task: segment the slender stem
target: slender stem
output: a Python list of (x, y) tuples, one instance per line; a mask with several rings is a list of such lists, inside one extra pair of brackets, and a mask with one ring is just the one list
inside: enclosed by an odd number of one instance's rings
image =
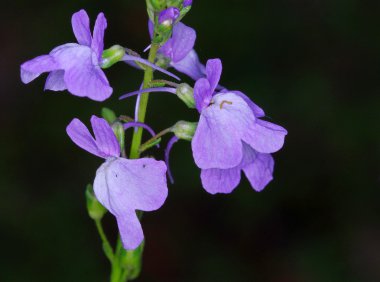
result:
[(113, 249), (110, 244), (106, 236), (103, 228), (100, 219), (96, 220), (95, 219), (95, 223), (99, 234), (103, 244), (103, 249), (106, 256), (113, 265), (114, 256)]
[(164, 135), (171, 132), (172, 128), (171, 127), (163, 130), (140, 146), (139, 151), (139, 153), (141, 153), (145, 151), (146, 149), (150, 148), (151, 143), (152, 143), (156, 140), (160, 138)]
[[(122, 268), (120, 260), (121, 258), (121, 254), (126, 251), (123, 248), (121, 241), (119, 236), (117, 242), (115, 254), (115, 258), (112, 265), (111, 282), (124, 282), (128, 281), (128, 275), (127, 270)], [(143, 129), (139, 127), (133, 134), (130, 155), (130, 159), (134, 159), (139, 158), (140, 154), (139, 149), (141, 144)], [(148, 103), (149, 93), (145, 93), (141, 95), (139, 106), (138, 122), (144, 122)], [(153, 78), (153, 70), (150, 66), (146, 66), (144, 74), (143, 88), (149, 88), (151, 82)], [(154, 63), (159, 47), (159, 45), (152, 43), (148, 58), (149, 62)]]
[[(130, 156), (131, 159), (135, 159), (139, 157), (140, 154), (139, 149), (141, 142), (143, 130), (144, 129), (140, 128), (133, 135)], [(138, 122), (144, 122), (146, 114), (149, 96), (149, 93), (143, 93), (140, 100), (139, 107)], [(153, 70), (151, 67), (147, 67), (144, 74), (143, 88), (149, 88), (151, 82), (153, 78)], [(152, 43), (148, 58), (149, 62), (154, 63), (159, 47), (160, 45)]]
[(128, 280), (121, 280), (123, 270), (120, 264), (120, 255), (123, 249), (122, 248), (121, 240), (119, 235), (117, 242), (115, 254), (115, 257), (112, 264), (112, 268), (111, 273), (110, 282), (123, 282)]

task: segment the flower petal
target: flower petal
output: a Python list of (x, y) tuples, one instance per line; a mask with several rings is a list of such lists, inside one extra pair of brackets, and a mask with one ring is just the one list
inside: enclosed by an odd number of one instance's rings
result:
[(173, 30), (172, 41), (172, 54), (171, 58), (174, 62), (178, 62), (185, 58), (193, 48), (195, 43), (196, 38), (196, 34), (195, 30), (191, 28), (180, 22), (179, 22), (174, 26)]
[(194, 80), (197, 80), (203, 77), (205, 77), (206, 70), (204, 65), (200, 63), (198, 56), (195, 50), (191, 50), (181, 61), (175, 62), (171, 62), (171, 66), (175, 68), (178, 71), (189, 76), (190, 77)]
[(204, 78), (200, 78), (202, 79), (197, 80), (194, 87), (194, 98), (197, 110), (200, 112), (210, 104), (212, 97), (212, 93), (210, 84), (208, 80)]
[(110, 157), (120, 157), (120, 146), (116, 136), (114, 132), (111, 127), (105, 119), (97, 117), (93, 115), (91, 119), (92, 128), (95, 136), (95, 141), (99, 151), (101, 151), (105, 156)]
[(48, 72), (59, 69), (59, 66), (54, 59), (54, 58), (49, 55), (43, 55), (35, 58), (26, 62), (21, 65), (20, 73), (22, 82), (26, 84), (32, 81), (43, 73)]
[(220, 59), (210, 59), (209, 61), (208, 59), (206, 66), (206, 70), (207, 78), (211, 86), (211, 94), (213, 94), (220, 80), (221, 75), (222, 71), (222, 64)]
[(86, 11), (82, 9), (82, 10), (79, 11), (73, 14), (71, 22), (72, 22), (72, 25), (73, 31), (77, 40), (79, 44), (87, 46), (91, 46), (92, 39), (90, 29), (90, 21), (88, 15)]
[(106, 161), (97, 171), (94, 183), (94, 191), (97, 198), (110, 212), (116, 216), (121, 216), (132, 210), (136, 210), (151, 211), (156, 210), (161, 207), (166, 199), (168, 192), (166, 181), (166, 166), (164, 162), (155, 160), (150, 158), (134, 159), (114, 158)]
[(117, 216), (117, 222), (123, 246), (126, 250), (133, 250), (137, 248), (142, 242), (144, 238), (143, 230), (142, 229), (141, 224), (135, 212), (136, 211), (131, 210), (120, 216)]
[(101, 60), (104, 47), (104, 32), (107, 27), (107, 21), (103, 13), (99, 13), (96, 20), (93, 33), (93, 39), (91, 45), (92, 50), (96, 53), (99, 62)]
[(47, 90), (58, 91), (62, 91), (67, 89), (66, 85), (64, 81), (64, 71), (63, 70), (59, 70), (50, 72), (47, 78), (44, 89)]
[(285, 136), (287, 135), (287, 131), (282, 127), (266, 121), (258, 120), (254, 123), (250, 124), (249, 131), (248, 129), (246, 133), (243, 137), (243, 140), (247, 143), (254, 149), (261, 153), (272, 153), (277, 151), (281, 149), (284, 143)]
[(192, 141), (192, 149), (195, 162), (201, 169), (218, 168), (223, 169), (232, 168), (240, 164), (243, 156), (242, 147), (243, 147), (241, 139), (250, 125), (254, 123), (255, 119), (251, 110), (245, 101), (238, 96), (232, 93), (223, 93), (214, 96), (211, 105), (202, 111), (199, 123)]
[(104, 158), (106, 157), (103, 153), (99, 151), (95, 140), (87, 128), (79, 119), (76, 118), (71, 121), (71, 123), (67, 126), (66, 131), (72, 141), (78, 146), (94, 155)]
[(51, 52), (52, 55), (59, 64), (61, 68), (65, 70), (64, 80), (66, 84), (68, 91), (74, 95), (81, 97), (88, 97), (93, 100), (98, 101), (103, 101), (111, 96), (113, 90), (109, 85), (109, 83), (104, 73), (98, 65), (96, 65), (97, 60), (96, 55), (89, 47), (77, 45), (68, 45), (56, 50), (56, 49)]
[(239, 91), (228, 91), (234, 93), (242, 98), (249, 106), (253, 112), (256, 118), (264, 117), (265, 115), (265, 113), (263, 109), (262, 109), (257, 105), (247, 96), (243, 93)]
[(272, 155), (268, 154), (257, 153), (254, 161), (247, 165), (243, 167), (243, 170), (250, 183), (254, 189), (258, 192), (262, 191), (266, 186), (273, 178), (274, 161)]
[(220, 193), (227, 194), (232, 192), (236, 188), (240, 181), (241, 177), (240, 167), (238, 166), (233, 168), (227, 169), (206, 169), (202, 170), (201, 175), (202, 184), (204, 188), (208, 193), (213, 194)]

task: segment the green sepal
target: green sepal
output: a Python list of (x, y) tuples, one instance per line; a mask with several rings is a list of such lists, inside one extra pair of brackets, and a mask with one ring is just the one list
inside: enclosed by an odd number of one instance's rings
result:
[(121, 266), (125, 269), (128, 274), (128, 280), (133, 280), (139, 277), (140, 273), (141, 273), (142, 259), (143, 252), (145, 243), (145, 241), (143, 241), (135, 250), (123, 252), (121, 258)]
[(125, 48), (119, 45), (114, 45), (108, 49), (104, 50), (102, 54), (102, 61), (101, 68), (105, 69), (110, 67), (120, 61), (121, 61), (125, 54), (126, 53)]
[(120, 145), (121, 152), (123, 152), (123, 151), (125, 147), (125, 132), (123, 124), (119, 121), (115, 121), (117, 122), (112, 123), (112, 128), (115, 134)]
[(93, 186), (89, 183), (86, 188), (85, 195), (86, 199), (87, 209), (89, 216), (94, 220), (98, 220), (102, 219), (104, 215), (107, 211), (96, 198), (93, 191)]
[(195, 133), (198, 123), (199, 122), (192, 122), (182, 121), (178, 121), (171, 129), (171, 130), (175, 135), (178, 138), (184, 140), (191, 141)]
[(195, 108), (194, 91), (188, 84), (184, 83), (182, 83), (177, 87), (176, 92), (177, 97), (183, 101), (189, 108), (193, 109)]
[(104, 107), (105, 108), (102, 108), (101, 112), (101, 116), (110, 124), (111, 124), (117, 120), (117, 117), (114, 111), (108, 108)]

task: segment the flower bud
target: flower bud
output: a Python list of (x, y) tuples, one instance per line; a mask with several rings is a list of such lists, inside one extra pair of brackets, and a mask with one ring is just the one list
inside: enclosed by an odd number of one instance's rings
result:
[(89, 183), (86, 188), (85, 194), (87, 207), (88, 213), (90, 217), (94, 220), (98, 220), (102, 219), (102, 218), (107, 211), (100, 203), (96, 198), (93, 191), (93, 186)]
[(175, 135), (178, 138), (184, 140), (191, 141), (195, 133), (198, 123), (196, 122), (178, 121), (171, 129), (171, 130)]
[(162, 11), (161, 11), (158, 17), (158, 24), (155, 29), (155, 35), (154, 42), (161, 45), (165, 44), (167, 40), (171, 37), (172, 33), (173, 26), (176, 20), (180, 15), (180, 13), (179, 9), (174, 7), (171, 7)]
[(114, 122), (117, 118), (115, 112), (108, 108), (104, 107), (105, 108), (102, 108), (101, 112), (101, 116), (110, 124)]
[(159, 24), (162, 25), (168, 26), (168, 27), (173, 25), (173, 22), (179, 17), (180, 13), (179, 9), (175, 7), (169, 7), (169, 8), (164, 10), (159, 14), (158, 21)]
[(125, 132), (124, 127), (122, 123), (118, 121), (112, 123), (112, 128), (115, 134), (120, 145), (121, 151), (123, 151), (125, 146)]
[(176, 90), (176, 95), (190, 108), (195, 108), (195, 103), (193, 89), (188, 84), (184, 83), (183, 83), (179, 85)]
[(111, 66), (120, 61), (121, 61), (125, 54), (125, 48), (119, 45), (115, 45), (110, 48), (103, 51), (102, 56), (102, 62), (101, 67), (104, 69), (111, 67)]
[(187, 7), (192, 5), (192, 0), (184, 0), (183, 3), (183, 7)]
[(148, 1), (151, 6), (155, 11), (159, 11), (163, 10), (166, 6), (166, 0), (148, 0)]

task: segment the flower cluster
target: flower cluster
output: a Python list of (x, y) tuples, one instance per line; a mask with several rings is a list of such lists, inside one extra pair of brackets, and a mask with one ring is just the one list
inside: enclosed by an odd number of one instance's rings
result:
[[(112, 95), (113, 90), (103, 71), (118, 62), (125, 62), (142, 70), (147, 74), (139, 90), (123, 95), (120, 99), (138, 95), (135, 118), (123, 115), (118, 117), (111, 111), (103, 111), (103, 118), (92, 116), (91, 121), (94, 137), (83, 123), (78, 119), (73, 119), (67, 127), (67, 133), (73, 142), (81, 148), (94, 155), (104, 159), (104, 163), (97, 170), (93, 186), (95, 197), (116, 219), (124, 248), (128, 250), (134, 250), (142, 243), (144, 236), (136, 211), (153, 211), (159, 209), (164, 203), (168, 195), (167, 175), (173, 183), (173, 177), (169, 168), (169, 158), (172, 147), (179, 140), (190, 140), (195, 164), (201, 169), (200, 176), (203, 188), (211, 194), (231, 192), (239, 185), (242, 170), (253, 188), (257, 191), (263, 190), (273, 178), (274, 161), (271, 154), (276, 152), (282, 148), (287, 131), (282, 127), (264, 120), (265, 115), (264, 111), (240, 91), (229, 90), (219, 84), (222, 72), (222, 64), (220, 59), (210, 59), (205, 66), (200, 61), (194, 47), (196, 39), (196, 31), (180, 22), (192, 5), (192, 1), (148, 1), (149, 31), (152, 41), (148, 48), (153, 55), (147, 60), (128, 48), (116, 45), (104, 50), (104, 32), (108, 24), (102, 12), (97, 17), (93, 31), (91, 34), (89, 17), (83, 9), (72, 16), (72, 27), (78, 43), (66, 43), (55, 48), (48, 54), (37, 57), (21, 65), (21, 78), (24, 83), (30, 82), (45, 72), (49, 73), (45, 85), (46, 90), (61, 91), (66, 90), (73, 95), (99, 101), (103, 101)], [(153, 92), (166, 92), (174, 94), (191, 109), (198, 111), (200, 120), (191, 122), (181, 121), (157, 134), (145, 123), (140, 111), (145, 113), (146, 105), (142, 101), (144, 95)], [(165, 152), (165, 161), (156, 160), (149, 156), (141, 157), (149, 148), (159, 145), (163, 135), (169, 133), (175, 134), (167, 144)], [(154, 70), (178, 79), (177, 76), (168, 71), (169, 67), (195, 80), (193, 85), (152, 79)], [(124, 130), (135, 128), (130, 160), (126, 158)], [(147, 129), (153, 137), (141, 145), (141, 129)], [(133, 149), (136, 144), (138, 151)]]

